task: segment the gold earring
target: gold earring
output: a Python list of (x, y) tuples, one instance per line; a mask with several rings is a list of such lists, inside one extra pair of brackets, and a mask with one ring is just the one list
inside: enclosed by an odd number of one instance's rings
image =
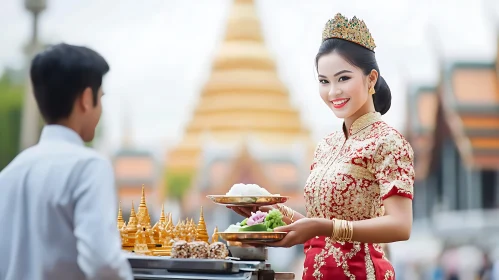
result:
[(375, 93), (374, 87), (371, 87), (368, 92), (370, 95), (376, 94)]

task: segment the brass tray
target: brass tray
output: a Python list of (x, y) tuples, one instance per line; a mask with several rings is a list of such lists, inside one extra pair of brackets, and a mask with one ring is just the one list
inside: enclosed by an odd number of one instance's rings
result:
[(219, 236), (226, 241), (231, 242), (251, 243), (255, 242), (262, 243), (267, 243), (276, 242), (282, 240), (287, 234), (287, 232), (219, 232)]
[(211, 199), (214, 203), (227, 206), (256, 206), (273, 205), (281, 203), (285, 203), (289, 198), (288, 196), (277, 196), (279, 195), (271, 196), (237, 196), (215, 195), (208, 195), (207, 198)]

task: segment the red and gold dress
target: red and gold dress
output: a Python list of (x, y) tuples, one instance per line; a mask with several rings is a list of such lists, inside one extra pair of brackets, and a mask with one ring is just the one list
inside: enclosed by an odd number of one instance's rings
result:
[[(384, 215), (383, 200), (394, 195), (404, 196), (412, 199), (414, 175), (413, 151), (410, 145), (401, 134), (381, 120), (381, 114), (373, 112), (364, 115), (356, 120), (351, 126), (348, 139), (343, 131), (335, 132), (321, 140), (316, 149), (310, 175), (307, 181), (304, 192), (306, 203), (307, 217), (334, 218), (354, 221), (374, 218)], [(381, 245), (357, 242), (334, 242), (328, 237), (315, 237), (304, 244), (305, 257), (303, 279), (309, 280), (328, 279), (370, 280), (387, 279), (395, 279), (393, 267), (386, 258)]]

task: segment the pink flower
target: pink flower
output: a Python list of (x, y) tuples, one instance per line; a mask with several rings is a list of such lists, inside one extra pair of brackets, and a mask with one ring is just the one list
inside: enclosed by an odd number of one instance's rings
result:
[(252, 215), (248, 218), (247, 223), (248, 226), (250, 226), (263, 223), (267, 214), (267, 213), (259, 211), (255, 212), (257, 213), (252, 213)]

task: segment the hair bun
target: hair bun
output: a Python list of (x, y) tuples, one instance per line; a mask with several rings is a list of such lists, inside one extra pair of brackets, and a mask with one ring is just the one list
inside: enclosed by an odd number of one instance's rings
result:
[(376, 83), (374, 87), (375, 91), (375, 95), (374, 93), (373, 98), (375, 109), (376, 111), (383, 115), (390, 109), (392, 96), (391, 95), (391, 91), (388, 85), (382, 76), (380, 75), (378, 78)]

